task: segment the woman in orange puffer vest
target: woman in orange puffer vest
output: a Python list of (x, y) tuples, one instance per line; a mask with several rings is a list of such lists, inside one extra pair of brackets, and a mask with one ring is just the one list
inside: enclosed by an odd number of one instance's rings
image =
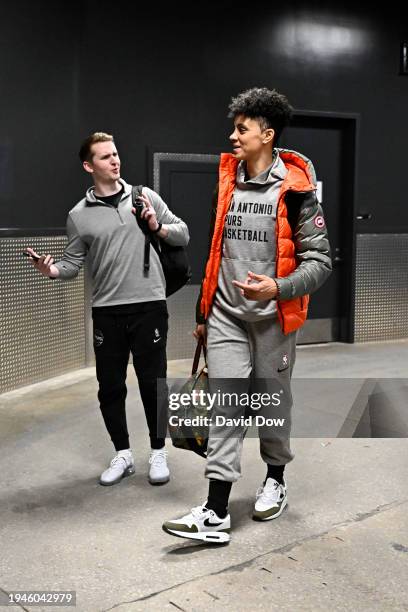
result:
[[(262, 416), (252, 411), (247, 421), (248, 407), (256, 409), (253, 399), (262, 395), (253, 391), (260, 389), (275, 401), (261, 414), (276, 417), (258, 428), (261, 456), (267, 468), (266, 476), (257, 493), (253, 513), (253, 519), (265, 521), (277, 518), (287, 504), (286, 484), (283, 476), (285, 465), (293, 459), (290, 444), (291, 406), (291, 378), (296, 352), (296, 332), (306, 320), (309, 297), (328, 277), (331, 271), (330, 249), (322, 209), (316, 197), (315, 173), (311, 162), (300, 153), (276, 148), (280, 134), (291, 118), (292, 109), (284, 95), (264, 88), (253, 88), (240, 94), (230, 104), (230, 115), (234, 120), (234, 130), (230, 137), (234, 153), (221, 155), (217, 198), (213, 211), (209, 254), (197, 307), (197, 325), (195, 336), (207, 342), (207, 359), (210, 389), (218, 398), (236, 397), (236, 402), (228, 406), (219, 400), (214, 406), (208, 441), (206, 476), (209, 480), (208, 500), (183, 517), (164, 523), (163, 529), (174, 535), (211, 542), (228, 542), (231, 523), (227, 504), (232, 484), (240, 477), (240, 461), (243, 439), (248, 426)], [(243, 406), (239, 399), (244, 395), (250, 400)]]

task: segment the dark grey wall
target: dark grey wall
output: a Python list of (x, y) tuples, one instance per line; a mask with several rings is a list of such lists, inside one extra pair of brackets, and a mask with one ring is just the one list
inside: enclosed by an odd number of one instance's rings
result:
[(76, 16), (68, 3), (56, 2), (24, 2), (18, 0), (12, 3), (2, 3), (0, 22), (0, 84), (1, 98), (0, 133), (0, 227), (37, 227), (65, 225), (65, 213), (72, 204), (72, 199), (80, 194), (73, 179), (78, 166), (72, 152), (77, 150), (78, 135), (78, 29)]
[(94, 129), (113, 132), (122, 157), (123, 175), (128, 181), (147, 182), (149, 175), (149, 153), (152, 149), (210, 152), (228, 147), (229, 122), (225, 112), (230, 97), (248, 86), (265, 85), (283, 91), (297, 109), (361, 114), (358, 163), (358, 208), (373, 212), (373, 221), (362, 223), (359, 232), (408, 231), (408, 209), (405, 191), (405, 149), (408, 136), (406, 113), (408, 98), (408, 76), (399, 76), (399, 47), (408, 34), (401, 20), (373, 12), (359, 14), (358, 9), (329, 8), (327, 3), (306, 2), (278, 8), (272, 3), (257, 3), (253, 14), (231, 2), (203, 5), (188, 13), (170, 2), (166, 10), (153, 3), (142, 10), (139, 3), (92, 0), (76, 5), (60, 1), (31, 3), (19, 0), (12, 5), (3, 5), (0, 26), (0, 85), (3, 96), (0, 120), (0, 227), (39, 227), (64, 226), (67, 211), (82, 195), (87, 182), (77, 158), (78, 142)]

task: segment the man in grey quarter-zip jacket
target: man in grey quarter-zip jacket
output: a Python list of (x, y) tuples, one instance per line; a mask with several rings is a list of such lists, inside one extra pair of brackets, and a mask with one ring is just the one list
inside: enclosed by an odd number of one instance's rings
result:
[[(30, 246), (26, 251), (40, 259), (32, 264), (45, 276), (55, 279), (66, 280), (76, 277), (86, 257), (91, 269), (92, 283), (92, 310), (97, 377), (99, 384), (98, 397), (103, 418), (116, 451), (108, 469), (101, 474), (100, 483), (106, 486), (116, 484), (125, 476), (135, 472), (134, 461), (130, 447), (125, 410), (127, 365), (131, 351), (150, 436), (149, 479), (150, 484), (165, 484), (170, 478), (165, 447), (167, 419), (167, 397), (158, 395), (157, 378), (167, 378), (166, 346), (168, 323), (164, 274), (156, 249), (150, 249), (150, 269), (147, 278), (143, 273), (144, 236), (135, 219), (130, 185), (120, 178), (120, 160), (112, 135), (97, 131), (82, 143), (79, 155), (84, 168), (92, 177), (94, 183), (85, 196), (68, 214), (67, 229), (68, 242), (61, 260), (55, 263), (51, 255), (40, 257)], [(142, 216), (151, 231), (170, 244), (184, 246), (188, 244), (189, 236), (187, 225), (172, 213), (157, 193), (144, 186), (140, 199), (143, 204)]]

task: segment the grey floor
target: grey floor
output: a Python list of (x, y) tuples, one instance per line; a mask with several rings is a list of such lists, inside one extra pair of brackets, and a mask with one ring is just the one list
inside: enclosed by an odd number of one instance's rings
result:
[[(260, 524), (250, 520), (254, 494), (264, 475), (256, 439), (245, 439), (242, 478), (233, 488), (230, 507), (233, 527), (231, 544), (219, 548), (170, 537), (161, 530), (161, 521), (179, 515), (207, 498), (202, 459), (185, 451), (168, 448), (172, 479), (165, 487), (151, 487), (146, 480), (148, 451), (147, 434), (135, 377), (129, 366), (128, 422), (137, 465), (135, 475), (110, 488), (100, 487), (97, 479), (113, 454), (97, 406), (93, 367), (0, 396), (0, 510), (0, 607), (10, 591), (75, 590), (77, 611), (220, 611), (261, 610), (298, 611), (364, 610), (371, 611), (408, 610), (408, 464), (406, 383), (408, 378), (408, 341), (354, 345), (337, 344), (299, 347), (295, 373), (295, 404), (306, 424), (309, 405), (312, 425), (306, 437), (293, 437), (294, 460), (287, 468), (289, 506), (278, 520)], [(399, 424), (370, 422), (379, 412), (367, 410), (375, 379), (391, 383), (389, 408)], [(170, 377), (188, 376), (189, 360), (169, 362)], [(14, 609), (54, 610), (58, 607), (39, 608), (25, 604)], [(369, 437), (380, 430), (385, 437)]]

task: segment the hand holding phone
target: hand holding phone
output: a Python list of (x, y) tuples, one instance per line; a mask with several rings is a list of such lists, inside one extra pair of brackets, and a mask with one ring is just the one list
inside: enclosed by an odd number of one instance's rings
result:
[(54, 259), (49, 255), (38, 255), (31, 247), (27, 247), (27, 251), (23, 251), (23, 255), (31, 259), (36, 269), (43, 275), (49, 278), (57, 278), (59, 275), (59, 271), (57, 267), (53, 265)]
[(24, 250), (23, 255), (27, 257), (31, 257), (35, 262), (38, 262), (40, 258), (40, 257), (31, 253), (28, 253), (26, 250), (25, 252)]

